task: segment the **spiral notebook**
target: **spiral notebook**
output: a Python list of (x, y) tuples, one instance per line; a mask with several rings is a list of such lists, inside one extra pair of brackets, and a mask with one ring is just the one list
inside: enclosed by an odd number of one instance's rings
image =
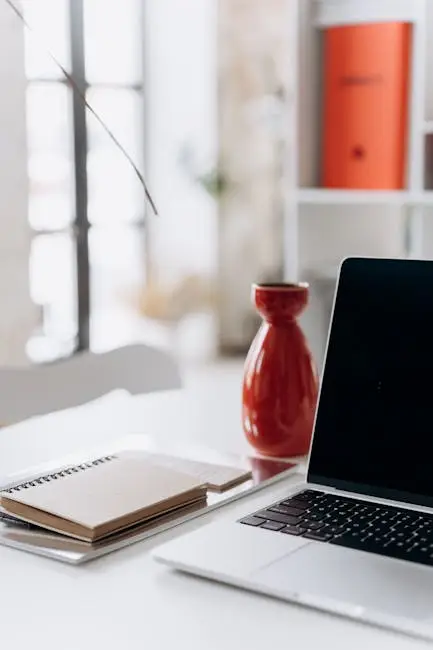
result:
[(206, 486), (200, 479), (172, 468), (153, 464), (146, 455), (129, 452), (119, 452), (63, 469), (14, 486), (0, 493), (0, 504), (4, 511), (24, 521), (64, 535), (89, 542), (100, 540), (137, 524), (146, 522), (181, 508), (206, 500)]

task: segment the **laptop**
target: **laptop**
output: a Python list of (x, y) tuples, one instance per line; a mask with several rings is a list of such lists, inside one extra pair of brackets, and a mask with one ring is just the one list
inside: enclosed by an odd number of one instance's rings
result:
[(427, 638), (433, 637), (433, 261), (348, 258), (340, 266), (306, 480), (255, 512), (247, 507), (241, 518), (215, 521), (159, 547), (154, 554), (158, 561), (183, 571), (348, 617)]

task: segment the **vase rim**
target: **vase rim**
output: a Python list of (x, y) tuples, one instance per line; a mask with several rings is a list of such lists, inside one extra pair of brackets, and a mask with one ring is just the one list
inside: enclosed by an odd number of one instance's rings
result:
[(299, 291), (304, 290), (309, 288), (309, 284), (305, 282), (293, 283), (286, 283), (282, 282), (280, 283), (254, 283), (253, 286), (254, 289), (262, 289), (280, 291)]

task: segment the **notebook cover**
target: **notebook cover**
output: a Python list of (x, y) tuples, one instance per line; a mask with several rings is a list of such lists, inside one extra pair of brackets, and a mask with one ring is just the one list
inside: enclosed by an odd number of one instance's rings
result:
[(111, 456), (111, 460), (81, 471), (73, 472), (50, 482), (38, 483), (16, 493), (1, 493), (1, 504), (6, 510), (27, 520), (79, 538), (92, 540), (192, 501), (205, 495), (205, 489), (196, 478), (169, 468), (153, 465), (146, 458), (119, 454)]
[(393, 22), (327, 28), (324, 35), (324, 98), (322, 176), (322, 186), (336, 188), (387, 189), (402, 189), (405, 182), (405, 158), (408, 124), (408, 98), (411, 27), (408, 23)]

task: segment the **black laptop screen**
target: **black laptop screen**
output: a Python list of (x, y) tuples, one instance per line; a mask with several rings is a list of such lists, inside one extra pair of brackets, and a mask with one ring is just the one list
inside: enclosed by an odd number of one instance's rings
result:
[(396, 498), (433, 506), (433, 261), (415, 261), (348, 259), (343, 263), (338, 287), (317, 415), (309, 469), (309, 481), (388, 498)]

